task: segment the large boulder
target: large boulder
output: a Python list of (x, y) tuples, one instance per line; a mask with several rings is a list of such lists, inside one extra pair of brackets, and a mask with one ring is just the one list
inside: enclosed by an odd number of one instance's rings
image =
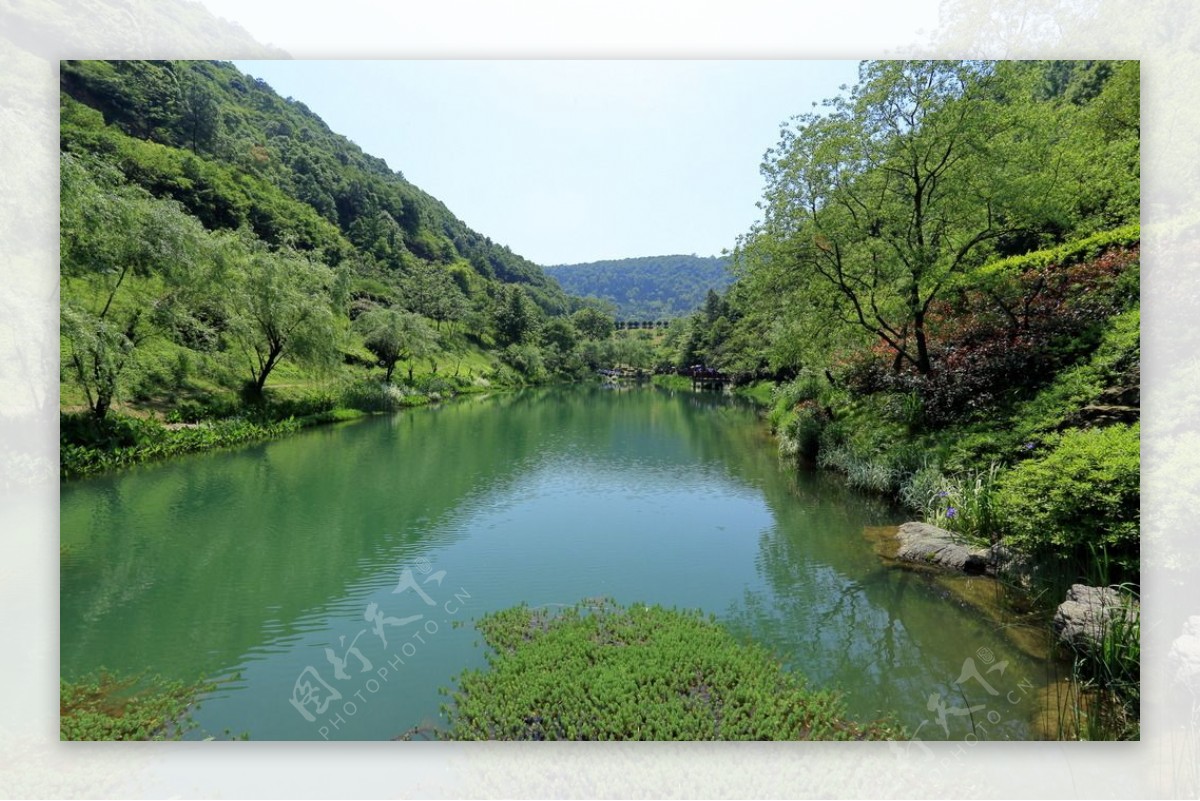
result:
[(962, 572), (981, 574), (987, 572), (990, 561), (990, 549), (976, 547), (954, 533), (925, 523), (909, 522), (899, 526), (897, 538), (899, 542), (896, 558), (903, 561)]
[(1124, 596), (1115, 587), (1092, 587), (1076, 583), (1069, 590), (1065, 601), (1057, 608), (1053, 620), (1053, 626), (1056, 637), (1060, 642), (1076, 651), (1088, 652), (1097, 650), (1108, 632), (1116, 625), (1135, 618), (1138, 613), (1136, 601)]

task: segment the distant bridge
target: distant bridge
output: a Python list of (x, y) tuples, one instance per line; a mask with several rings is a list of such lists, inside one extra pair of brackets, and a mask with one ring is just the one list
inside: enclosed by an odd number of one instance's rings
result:
[(615, 321), (616, 330), (661, 330), (669, 327), (670, 321), (666, 320), (646, 321), (618, 321)]
[(694, 388), (722, 388), (733, 381), (733, 377), (714, 368), (701, 365), (694, 365), (686, 368), (678, 368), (673, 371), (675, 374), (691, 378)]

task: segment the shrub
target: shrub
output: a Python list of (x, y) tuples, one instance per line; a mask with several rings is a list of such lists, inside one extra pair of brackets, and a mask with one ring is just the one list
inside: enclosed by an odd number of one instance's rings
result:
[[(925, 423), (943, 424), (978, 416), (1007, 401), (1020, 399), (1052, 380), (1058, 371), (1090, 354), (1100, 344), (1102, 335), (1113, 326), (1107, 321), (1138, 303), (1139, 248), (1110, 247), (1097, 255), (1096, 249), (1120, 234), (1112, 232), (1070, 251), (1075, 256), (1067, 258), (1057, 249), (1016, 259), (1021, 269), (982, 270), (978, 289), (967, 290), (952, 300), (934, 302), (930, 307), (929, 330), (934, 371), (916, 384), (924, 406)], [(900, 377), (876, 377), (866, 391), (903, 388), (904, 383)], [(881, 372), (879, 356), (864, 366), (868, 376)]]
[(806, 401), (796, 408), (785, 420), (779, 434), (781, 454), (792, 456), (801, 455), (809, 459), (814, 458), (818, 452), (821, 432), (824, 424), (824, 419), (818, 407), (812, 401)]
[(1118, 567), (1129, 569), (1137, 564), (1140, 521), (1140, 424), (1067, 431), (1047, 455), (1028, 459), (1006, 473), (999, 482), (999, 503), (1004, 524), (1015, 545), (1034, 551), (1057, 550), (1065, 556), (1088, 559), (1094, 551), (1105, 551)]
[(810, 690), (797, 674), (789, 672), (761, 646), (740, 642), (714, 620), (699, 613), (633, 604), (626, 609), (606, 600), (574, 606), (555, 616), (523, 605), (484, 616), (477, 625), (494, 652), (488, 656), (489, 669), (464, 672), (448, 708), (448, 739), (579, 740), (813, 740), (882, 739), (899, 733), (887, 724), (861, 725), (847, 720), (839, 697), (831, 692)]
[(405, 406), (405, 396), (412, 393), (394, 385), (370, 379), (360, 379), (349, 384), (341, 389), (339, 401), (341, 406), (365, 412), (382, 412), (393, 411)]
[(933, 462), (924, 464), (909, 474), (902, 482), (899, 493), (899, 499), (907, 507), (924, 517), (931, 508), (941, 492), (945, 491), (946, 479), (937, 463)]
[(420, 378), (415, 382), (415, 388), (428, 395), (446, 396), (453, 395), (457, 386), (452, 378), (435, 375), (428, 375)]
[(308, 417), (332, 411), (338, 404), (338, 397), (330, 391), (316, 391), (293, 397), (274, 399), (268, 405), (268, 410), (269, 419), (276, 420)]
[(1086, 405), (1096, 402), (1107, 388), (1138, 384), (1140, 374), (1140, 308), (1135, 307), (1112, 318), (1102, 334), (1100, 344), (1088, 360), (1061, 372), (1049, 386), (1020, 408), (1015, 416), (1016, 429), (1023, 440), (1034, 439), (1038, 434), (1056, 429)]
[(152, 421), (131, 417), (111, 411), (103, 420), (98, 420), (90, 413), (60, 413), (60, 441), (64, 446), (69, 445), (88, 448), (111, 449), (134, 446), (153, 439), (159, 426)]
[(819, 378), (811, 372), (805, 372), (789, 382), (776, 386), (772, 394), (775, 405), (791, 408), (806, 401), (812, 401), (818, 398), (821, 390), (821, 383)]
[(542, 380), (546, 373), (544, 362), (541, 351), (537, 346), (530, 344), (510, 344), (501, 354), (502, 360), (522, 377), (529, 381), (534, 382)]
[(60, 474), (64, 478), (98, 473), (152, 460), (195, 452), (235, 446), (278, 437), (299, 430), (300, 424), (293, 418), (273, 423), (254, 422), (243, 418), (230, 418), (212, 422), (193, 428), (170, 430), (150, 421), (137, 421), (138, 434), (132, 444), (121, 445), (93, 444), (77, 444), (64, 440), (60, 447)]
[(973, 470), (942, 478), (939, 486), (926, 500), (923, 511), (927, 522), (977, 540), (992, 541), (998, 538), (999, 525), (997, 517), (997, 480), (1001, 472), (998, 464), (992, 463), (987, 470)]
[(1109, 249), (1134, 247), (1140, 245), (1140, 226), (1134, 223), (1050, 248), (997, 260), (990, 262), (979, 271), (980, 277), (1009, 274), (1014, 275), (1058, 264), (1069, 264), (1094, 258)]
[(185, 400), (178, 403), (165, 417), (167, 423), (197, 423), (211, 416), (207, 407), (201, 402), (194, 400)]
[(861, 456), (846, 444), (830, 447), (822, 447), (818, 454), (817, 463), (820, 468), (837, 470), (845, 475), (848, 485), (854, 488), (884, 494), (891, 494), (898, 491), (901, 481), (902, 473), (882, 455), (868, 456)]

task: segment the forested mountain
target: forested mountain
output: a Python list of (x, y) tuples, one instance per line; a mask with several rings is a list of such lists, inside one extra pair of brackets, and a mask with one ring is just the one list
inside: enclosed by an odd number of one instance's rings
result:
[(702, 306), (710, 288), (722, 292), (732, 281), (728, 259), (721, 257), (698, 257), (694, 255), (667, 255), (545, 267), (545, 272), (558, 281), (567, 292), (575, 295), (596, 297), (614, 303), (618, 320), (664, 320), (688, 314)]
[(264, 242), (316, 253), (332, 267), (353, 260), (357, 270), (420, 283), (429, 267), (448, 273), (469, 269), (482, 278), (524, 284), (527, 292), (546, 312), (561, 313), (570, 307), (565, 295), (532, 263), (464, 225), (442, 203), (405, 180), (402, 174), (330, 129), (300, 101), (280, 97), (263, 81), (241, 73), (230, 64), (212, 62), (68, 61), (61, 64), (62, 110), (62, 147), (65, 152), (96, 155), (119, 168), (128, 182), (140, 185), (157, 197), (174, 199), (211, 230), (247, 226)]

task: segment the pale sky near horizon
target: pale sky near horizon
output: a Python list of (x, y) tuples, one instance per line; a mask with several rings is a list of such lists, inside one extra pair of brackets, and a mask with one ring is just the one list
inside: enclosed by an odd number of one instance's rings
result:
[(234, 62), (240, 70), (265, 80), (280, 94), (303, 102), (327, 124), (443, 202), (470, 227), (541, 265), (682, 253), (709, 256), (730, 248), (758, 217), (763, 184), (759, 169), (765, 151), (777, 142), (780, 124), (856, 81), (857, 61), (596, 61), (282, 60)]

